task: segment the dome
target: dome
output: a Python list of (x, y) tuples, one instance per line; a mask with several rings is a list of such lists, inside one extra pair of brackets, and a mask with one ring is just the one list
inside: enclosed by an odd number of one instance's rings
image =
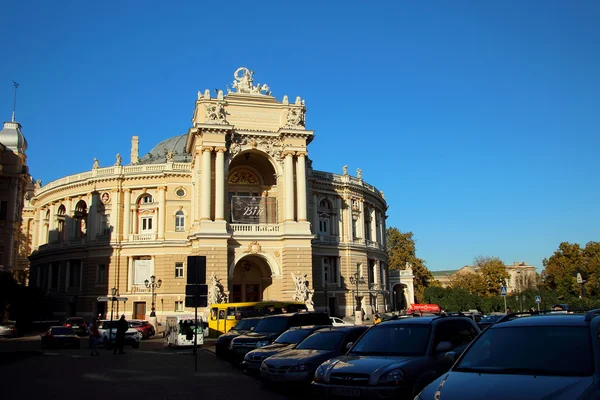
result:
[(0, 143), (4, 144), (8, 148), (16, 153), (24, 153), (27, 149), (28, 145), (26, 140), (24, 136), (21, 131), (21, 125), (17, 122), (11, 121), (13, 122), (5, 122), (4, 127), (0, 132)]
[(166, 163), (166, 156), (168, 152), (173, 152), (173, 162), (190, 162), (192, 158), (190, 154), (186, 152), (187, 133), (182, 135), (176, 136), (162, 141), (155, 146), (144, 156), (139, 161), (140, 164), (149, 164)]

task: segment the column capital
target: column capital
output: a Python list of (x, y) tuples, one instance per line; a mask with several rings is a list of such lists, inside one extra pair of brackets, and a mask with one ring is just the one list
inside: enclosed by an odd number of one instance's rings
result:
[(129, 188), (124, 188), (123, 191), (125, 193), (130, 193), (133, 191)]
[(166, 191), (167, 189), (167, 187), (165, 186), (159, 186), (158, 189), (160, 191)]
[(202, 152), (212, 152), (214, 149), (214, 147), (210, 146), (203, 146), (202, 148)]
[(301, 157), (305, 157), (307, 156), (307, 152), (305, 151), (297, 151), (296, 154), (296, 156)]
[(283, 151), (281, 155), (283, 156), (281, 157), (293, 156), (295, 155), (295, 151), (286, 150), (288, 151)]
[(228, 150), (226, 149), (228, 148), (220, 146), (222, 147), (215, 147), (215, 151), (219, 153), (224, 153)]

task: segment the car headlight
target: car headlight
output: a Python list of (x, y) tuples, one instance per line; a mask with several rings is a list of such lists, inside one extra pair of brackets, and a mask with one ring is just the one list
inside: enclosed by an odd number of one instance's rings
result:
[(315, 382), (319, 382), (323, 381), (325, 375), (326, 369), (325, 367), (321, 366), (319, 366), (316, 370), (313, 378)]
[(380, 378), (378, 383), (382, 385), (399, 385), (403, 380), (403, 374), (402, 370), (398, 369), (393, 369), (383, 374)]
[(261, 371), (266, 371), (264, 372), (268, 371), (268, 370), (267, 366), (265, 362), (262, 362), (260, 368)]
[(300, 364), (289, 369), (289, 372), (303, 372), (310, 371), (310, 370), (312, 367), (312, 365), (310, 364)]
[(256, 348), (258, 348), (266, 346), (269, 344), (269, 341), (265, 340), (261, 341), (258, 341), (256, 344)]
[(137, 337), (141, 339), (143, 336), (143, 334), (142, 333), (138, 331), (136, 334)]
[(232, 350), (234, 346), (234, 344), (233, 340), (229, 343), (228, 348), (230, 350)]

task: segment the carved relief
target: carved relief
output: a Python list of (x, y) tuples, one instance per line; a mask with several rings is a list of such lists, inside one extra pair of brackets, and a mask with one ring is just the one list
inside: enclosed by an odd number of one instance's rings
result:
[[(255, 86), (253, 84), (253, 76), (254, 72), (244, 67), (240, 67), (234, 72), (234, 76), (235, 80), (233, 81), (232, 86), (238, 93), (255, 94), (264, 94), (260, 92), (265, 92), (266, 96), (271, 94), (269, 86), (265, 84), (261, 85), (260, 83)], [(231, 90), (227, 86), (228, 93), (231, 93)]]
[(261, 245), (257, 242), (259, 241), (253, 241), (248, 245), (248, 249), (244, 252), (246, 253), (250, 253), (254, 254), (262, 252)]
[(205, 117), (205, 122), (212, 124), (227, 124), (225, 111), (224, 106), (225, 102), (217, 102), (213, 103), (205, 104), (205, 108), (206, 112)]
[(229, 184), (259, 184), (260, 182), (257, 176), (252, 172), (248, 170), (237, 170), (230, 174), (228, 181)]
[(295, 293), (292, 297), (292, 301), (299, 301), (304, 302), (309, 310), (311, 312), (314, 308), (313, 296), (313, 292), (309, 288), (309, 282), (307, 278), (307, 274), (297, 274), (291, 273), (295, 286)]
[(208, 290), (208, 307), (212, 304), (227, 303), (227, 296), (225, 293), (224, 287), (220, 279), (217, 278), (216, 273), (212, 272), (210, 282)]
[(277, 162), (281, 162), (282, 158), (282, 152), (284, 145), (280, 138), (259, 138), (258, 141), (255, 139), (238, 133), (232, 132), (230, 138), (229, 153), (232, 159), (243, 150), (243, 146), (250, 145), (254, 149), (261, 150), (273, 157)]
[(302, 107), (289, 108), (287, 114), (287, 120), (286, 124), (284, 128), (296, 129), (300, 128), (301, 129), (305, 127), (305, 114), (306, 108)]

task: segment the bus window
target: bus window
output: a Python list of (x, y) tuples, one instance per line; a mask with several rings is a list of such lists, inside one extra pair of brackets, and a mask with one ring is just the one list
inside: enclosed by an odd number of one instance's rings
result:
[(211, 310), (211, 320), (216, 320), (217, 318), (217, 310), (219, 310), (215, 307), (214, 306)]
[(242, 319), (247, 317), (251, 317), (255, 316), (255, 307), (253, 306), (246, 306), (244, 307), (237, 307), (237, 312), (236, 316), (238, 314), (242, 317), (239, 319)]
[(219, 310), (219, 315), (218, 319), (221, 320), (221, 319), (225, 319), (225, 310)]

